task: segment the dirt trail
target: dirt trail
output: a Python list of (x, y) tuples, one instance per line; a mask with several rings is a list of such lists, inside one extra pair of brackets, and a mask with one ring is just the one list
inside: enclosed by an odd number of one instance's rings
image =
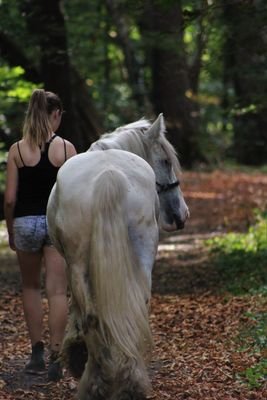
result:
[[(152, 382), (151, 400), (222, 400), (267, 400), (267, 387), (251, 390), (235, 377), (237, 373), (257, 360), (245, 352), (237, 352), (236, 337), (242, 323), (246, 322), (245, 312), (258, 308), (257, 298), (235, 297), (220, 293), (220, 279), (209, 260), (209, 255), (203, 246), (203, 240), (212, 235), (232, 230), (244, 230), (254, 220), (253, 208), (267, 209), (267, 175), (258, 175), (216, 172), (210, 173), (185, 172), (183, 176), (183, 190), (191, 211), (191, 218), (184, 230), (174, 235), (162, 235), (153, 276), (153, 292), (151, 308), (151, 323), (155, 345), (150, 369)], [(0, 359), (0, 399), (15, 400), (68, 400), (75, 399), (76, 381), (67, 375), (60, 383), (47, 384), (45, 377), (26, 377), (23, 372), (23, 366), (29, 354), (29, 347), (21, 308), (19, 274), (14, 254), (8, 251), (0, 251), (0, 281), (1, 289), (0, 308), (1, 338)]]

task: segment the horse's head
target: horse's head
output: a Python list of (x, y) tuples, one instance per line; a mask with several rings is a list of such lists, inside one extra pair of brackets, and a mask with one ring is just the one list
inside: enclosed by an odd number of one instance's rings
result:
[(161, 113), (156, 120), (147, 131), (145, 134), (149, 155), (149, 161), (155, 173), (157, 190), (160, 202), (160, 214), (159, 221), (161, 229), (168, 231), (172, 231), (183, 228), (186, 220), (189, 216), (189, 210), (185, 202), (180, 186), (178, 178), (180, 167), (175, 151), (164, 135), (165, 130), (166, 130), (163, 116)]

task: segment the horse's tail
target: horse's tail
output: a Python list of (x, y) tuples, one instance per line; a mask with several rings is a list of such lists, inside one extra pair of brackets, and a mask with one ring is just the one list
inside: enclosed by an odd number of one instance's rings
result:
[(125, 175), (117, 170), (112, 169), (103, 171), (96, 179), (92, 188), (93, 198), (90, 221), (90, 249), (89, 276), (92, 295), (98, 319), (100, 333), (103, 341), (109, 348), (115, 345), (125, 355), (140, 361), (150, 348), (152, 343), (148, 317), (148, 307), (147, 303), (150, 296), (148, 283), (140, 266), (134, 256), (128, 233), (127, 202), (127, 179)]

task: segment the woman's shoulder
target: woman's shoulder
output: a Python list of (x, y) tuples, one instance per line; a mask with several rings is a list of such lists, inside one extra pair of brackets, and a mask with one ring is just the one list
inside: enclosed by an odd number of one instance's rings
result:
[(64, 142), (68, 154), (68, 158), (76, 154), (77, 154), (77, 152), (75, 146), (68, 140), (57, 135), (56, 138), (57, 140), (58, 138), (57, 142), (61, 142), (61, 146), (62, 144), (62, 142)]
[(57, 135), (51, 144), (51, 150), (50, 152), (51, 160), (54, 164), (59, 165), (63, 164), (66, 160), (67, 159), (77, 154), (75, 147), (71, 142), (67, 140), (62, 138), (62, 137)]
[(28, 142), (24, 139), (21, 139), (17, 141), (12, 144), (9, 150), (10, 151), (14, 151), (18, 149), (19, 148), (25, 148), (25, 147), (29, 148), (29, 146)]
[(16, 151), (17, 146), (17, 142), (16, 142), (12, 144), (9, 149), (8, 154), (8, 162), (10, 162), (10, 161), (15, 159), (15, 155), (17, 150)]
[(20, 152), (24, 145), (23, 140), (19, 140), (19, 141), (14, 142), (9, 149), (8, 156), (8, 160), (9, 162), (13, 160), (13, 162), (14, 160), (17, 166), (18, 164), (19, 156), (19, 152)]
[(77, 153), (75, 146), (69, 141), (67, 140), (65, 140), (66, 145), (68, 149), (71, 153), (73, 155)]
[(13, 153), (17, 147), (19, 142), (15, 142), (10, 146), (9, 150), (9, 154)]
[(25, 146), (25, 142), (22, 138), (21, 140), (14, 142), (9, 149), (9, 154), (12, 155), (16, 155), (18, 152), (21, 146), (23, 147)]

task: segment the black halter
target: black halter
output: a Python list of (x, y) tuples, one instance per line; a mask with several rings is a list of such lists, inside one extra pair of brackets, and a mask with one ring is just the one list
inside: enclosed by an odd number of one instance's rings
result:
[(166, 192), (173, 189), (174, 188), (178, 186), (179, 186), (180, 182), (178, 180), (172, 183), (162, 184), (161, 184), (158, 182), (156, 182), (156, 184), (159, 188), (159, 190), (157, 190), (158, 194), (163, 193), (161, 192)]

